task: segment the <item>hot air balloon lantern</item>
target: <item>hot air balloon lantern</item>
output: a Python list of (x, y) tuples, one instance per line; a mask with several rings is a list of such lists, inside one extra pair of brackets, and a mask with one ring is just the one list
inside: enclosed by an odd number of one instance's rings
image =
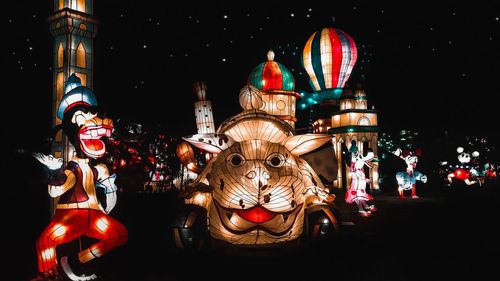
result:
[(314, 92), (310, 93), (302, 92), (301, 97), (300, 108), (304, 109), (312, 105), (320, 103), (325, 100), (332, 99), (338, 99), (342, 93), (343, 88), (348, 80), (355, 64), (357, 59), (357, 48), (353, 39), (346, 33), (340, 29), (329, 27), (331, 28), (324, 28), (320, 31), (313, 33), (306, 43), (303, 51), (302, 60), (302, 64), (310, 78), (309, 82)]

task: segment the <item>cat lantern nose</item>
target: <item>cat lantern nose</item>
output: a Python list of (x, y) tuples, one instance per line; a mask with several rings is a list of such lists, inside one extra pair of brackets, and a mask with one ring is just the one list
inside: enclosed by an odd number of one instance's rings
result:
[(249, 179), (251, 179), (256, 187), (261, 188), (269, 183), (268, 182), (268, 181), (270, 177), (271, 177), (269, 172), (264, 166), (258, 165), (257, 166), (247, 173), (246, 176)]

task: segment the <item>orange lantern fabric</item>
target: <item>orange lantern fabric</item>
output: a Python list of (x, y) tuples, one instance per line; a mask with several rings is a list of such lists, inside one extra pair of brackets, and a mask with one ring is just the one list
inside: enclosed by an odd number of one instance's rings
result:
[(180, 142), (176, 149), (176, 154), (182, 164), (188, 168), (188, 170), (189, 170), (197, 174), (201, 173), (201, 170), (196, 163), (195, 151), (194, 150), (188, 142), (182, 141), (184, 142)]

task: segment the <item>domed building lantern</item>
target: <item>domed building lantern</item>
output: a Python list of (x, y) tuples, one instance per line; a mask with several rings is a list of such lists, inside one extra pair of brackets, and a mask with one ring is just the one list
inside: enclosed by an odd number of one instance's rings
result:
[(349, 78), (357, 59), (357, 48), (353, 39), (346, 33), (340, 29), (329, 27), (331, 28), (323, 28), (321, 31), (313, 33), (306, 43), (303, 51), (302, 60), (302, 64), (310, 78), (309, 82), (314, 92), (310, 93), (305, 92), (301, 93), (302, 101), (299, 108), (304, 109), (312, 105), (320, 103), (325, 100), (332, 99), (339, 99), (346, 83)]
[(263, 105), (260, 109), (278, 117), (293, 126), (297, 119), (295, 115), (296, 99), (301, 97), (298, 93), (294, 91), (295, 87), (295, 81), (290, 71), (283, 65), (275, 61), (274, 60), (275, 54), (271, 49), (267, 54), (267, 61), (260, 64), (251, 71), (247, 83), (257, 89), (261, 92)]

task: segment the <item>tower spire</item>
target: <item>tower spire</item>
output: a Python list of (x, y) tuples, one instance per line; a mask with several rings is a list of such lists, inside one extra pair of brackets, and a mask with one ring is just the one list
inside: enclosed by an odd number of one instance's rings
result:
[(212, 110), (212, 106), (210, 101), (206, 99), (206, 88), (207, 90), (206, 84), (202, 81), (196, 81), (193, 85), (193, 90), (197, 96), (197, 100), (194, 105), (195, 109), (196, 122), (198, 134), (206, 134), (215, 133), (215, 128)]
[[(50, 32), (54, 38), (53, 49), (53, 68), (52, 109), (52, 126), (59, 125), (62, 121), (57, 116), (57, 109), (62, 98), (66, 91), (78, 86), (85, 86), (93, 89), (93, 66), (94, 62), (93, 55), (93, 40), (97, 33), (97, 26), (98, 22), (93, 16), (93, 0), (53, 0), (54, 7), (53, 13), (48, 19)], [(58, 132), (54, 139), (52, 146), (51, 153), (56, 157), (63, 158), (66, 163), (72, 156), (74, 149), (67, 139), (63, 137), (62, 132)]]

